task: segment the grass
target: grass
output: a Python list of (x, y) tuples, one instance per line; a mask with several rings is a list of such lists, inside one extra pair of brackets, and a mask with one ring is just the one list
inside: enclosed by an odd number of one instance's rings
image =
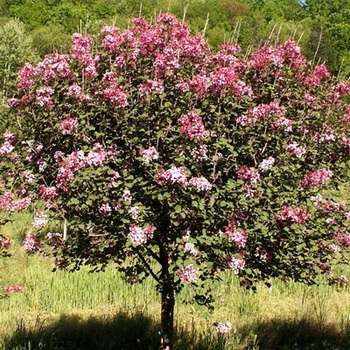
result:
[[(109, 350), (157, 349), (160, 311), (159, 296), (155, 291), (153, 280), (147, 280), (141, 285), (127, 285), (112, 265), (103, 272), (90, 274), (86, 268), (72, 274), (64, 271), (51, 272), (53, 261), (34, 255), (26, 255), (19, 246), (31, 221), (31, 214), (17, 214), (14, 222), (6, 225), (2, 230), (18, 244), (11, 249), (12, 257), (0, 259), (0, 286), (17, 284), (23, 287), (24, 293), (11, 294), (8, 298), (0, 298), (0, 350), (22, 349), (75, 350)], [(175, 350), (233, 349), (237, 350), (316, 349), (350, 349), (350, 302), (348, 289), (331, 286), (308, 287), (297, 283), (274, 280), (270, 289), (259, 284), (257, 293), (241, 289), (236, 278), (231, 274), (225, 274), (223, 283), (215, 285), (213, 289), (216, 298), (214, 312), (210, 314), (177, 301), (175, 314), (176, 328)], [(233, 328), (229, 334), (221, 336), (216, 333), (214, 322), (231, 321)], [(178, 300), (190, 296), (185, 290)]]

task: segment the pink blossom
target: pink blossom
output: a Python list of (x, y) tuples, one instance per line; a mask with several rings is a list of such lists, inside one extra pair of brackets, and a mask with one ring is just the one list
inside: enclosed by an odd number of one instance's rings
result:
[(77, 129), (79, 124), (77, 119), (76, 118), (72, 118), (69, 114), (67, 116), (66, 114), (66, 119), (61, 123), (60, 127), (62, 131), (62, 134), (69, 134), (76, 133)]
[(340, 253), (340, 249), (336, 244), (332, 243), (329, 244), (324, 247), (324, 248), (326, 251), (331, 253), (338, 254)]
[(198, 255), (198, 251), (195, 247), (193, 243), (187, 242), (186, 242), (184, 246), (184, 251), (185, 253), (189, 253), (194, 256), (197, 256)]
[(99, 205), (99, 211), (104, 214), (109, 215), (112, 211), (112, 209), (109, 203), (105, 201), (103, 202)]
[(140, 150), (140, 154), (142, 157), (145, 163), (149, 163), (153, 161), (153, 160), (157, 160), (159, 157), (159, 155), (155, 147), (152, 146), (147, 149), (141, 148)]
[(265, 159), (260, 163), (258, 167), (261, 172), (266, 172), (271, 169), (275, 162), (275, 159), (272, 157), (268, 157), (270, 158)]
[(306, 208), (297, 208), (293, 209), (287, 206), (286, 206), (279, 211), (276, 216), (276, 220), (283, 225), (286, 226), (294, 224), (305, 224), (306, 220), (309, 216)]
[(63, 54), (53, 53), (44, 57), (43, 61), (38, 63), (36, 68), (37, 70), (37, 74), (41, 77), (46, 81), (52, 79), (63, 78), (67, 78), (71, 76), (71, 71), (70, 66), (68, 62), (70, 56)]
[(327, 200), (324, 204), (320, 205), (320, 208), (330, 213), (337, 212), (339, 212), (345, 210), (345, 203), (344, 201), (336, 202), (331, 200)]
[(342, 285), (347, 285), (349, 281), (347, 277), (343, 275), (340, 275), (338, 278), (338, 283)]
[(225, 322), (227, 323), (218, 323), (216, 326), (216, 330), (218, 333), (223, 334), (228, 333), (232, 328), (232, 326), (230, 322)]
[(46, 236), (50, 242), (50, 244), (52, 244), (54, 245), (62, 243), (62, 234), (54, 232), (55, 233), (51, 232), (50, 232), (46, 234)]
[(140, 244), (145, 244), (148, 240), (153, 238), (154, 228), (153, 226), (147, 226), (144, 228), (139, 227), (134, 224), (130, 224), (129, 228), (129, 232), (128, 236), (133, 244), (139, 245)]
[(28, 208), (28, 207), (31, 202), (31, 196), (28, 196), (21, 199), (16, 200), (14, 194), (10, 192), (5, 192), (4, 194), (0, 195), (0, 208), (3, 209), (10, 211), (20, 210), (24, 210)]
[(92, 48), (93, 43), (93, 39), (88, 35), (84, 36), (78, 33), (74, 33), (72, 37), (72, 58), (78, 60), (80, 64), (89, 64), (91, 61), (90, 52)]
[(288, 119), (283, 116), (280, 116), (276, 121), (271, 124), (271, 127), (277, 129), (282, 129), (286, 132), (291, 132), (292, 130), (292, 124), (293, 124), (292, 120)]
[(12, 242), (9, 238), (3, 237), (5, 236), (0, 235), (0, 249), (8, 249), (12, 246)]
[(117, 172), (113, 172), (112, 175), (110, 182), (108, 185), (108, 189), (115, 188), (118, 186), (117, 180), (120, 178), (120, 174)]
[(237, 231), (236, 226), (236, 222), (232, 220), (231, 220), (228, 225), (224, 229), (228, 239), (235, 243), (239, 248), (245, 248), (248, 236), (248, 232)]
[(19, 70), (18, 75), (18, 87), (19, 91), (23, 93), (27, 91), (32, 87), (33, 83), (33, 78), (35, 78), (36, 77), (38, 73), (37, 68), (28, 63), (25, 63), (23, 67)]
[(29, 232), (27, 232), (25, 236), (25, 238), (23, 242), (23, 246), (24, 248), (28, 253), (41, 252), (42, 248), (42, 243), (39, 238)]
[(74, 177), (74, 174), (72, 170), (69, 165), (70, 164), (65, 164), (59, 168), (56, 177), (55, 181), (57, 189), (61, 189), (62, 191), (67, 192), (69, 188), (69, 184), (73, 181)]
[(190, 80), (185, 84), (187, 84), (186, 86), (192, 91), (199, 96), (203, 96), (207, 91), (211, 81), (210, 77), (209, 77), (205, 75), (196, 75)]
[(212, 188), (212, 184), (205, 178), (201, 176), (201, 177), (191, 177), (188, 183), (189, 186), (192, 186), (196, 188), (200, 191), (210, 191)]
[(23, 171), (22, 175), (23, 175), (27, 183), (30, 184), (34, 181), (35, 177), (32, 171), (30, 170), (27, 170)]
[(208, 151), (207, 145), (203, 144), (205, 145), (201, 145), (198, 147), (194, 147), (191, 152), (192, 157), (193, 155), (194, 160), (199, 161), (203, 161), (208, 159), (207, 153)]
[(287, 145), (286, 150), (290, 153), (294, 155), (298, 158), (300, 158), (306, 153), (306, 149), (305, 147), (300, 145), (295, 142), (291, 143), (292, 144)]
[(246, 114), (239, 117), (236, 121), (239, 125), (246, 126), (250, 124), (254, 124), (258, 121), (263, 121), (270, 116), (275, 115), (277, 115), (281, 118), (279, 119), (284, 118), (282, 109), (280, 106), (278, 101), (273, 101), (268, 104), (260, 104), (252, 109), (249, 109)]
[(17, 293), (21, 293), (23, 292), (23, 288), (17, 285), (9, 286), (11, 285), (7, 285), (3, 287), (3, 291), (5, 294), (9, 294), (10, 292)]
[(132, 200), (132, 196), (130, 190), (124, 190), (123, 194), (122, 195), (123, 200), (129, 202), (133, 201)]
[(54, 92), (54, 89), (48, 86), (45, 86), (41, 88), (36, 90), (36, 98), (37, 104), (41, 107), (49, 109), (52, 109), (54, 106), (52, 99), (51, 101), (51, 96)]
[(322, 202), (323, 198), (321, 194), (320, 193), (315, 196), (310, 196), (310, 199), (315, 206), (317, 206)]
[(317, 171), (313, 172), (309, 172), (304, 176), (303, 180), (299, 183), (299, 187), (303, 188), (304, 189), (312, 189), (320, 186), (325, 184), (327, 180), (329, 180), (333, 175), (333, 173), (323, 168)]
[(198, 278), (198, 274), (196, 269), (194, 268), (193, 264), (189, 264), (189, 265), (182, 267), (177, 273), (180, 279), (188, 284), (197, 282)]
[(184, 167), (176, 167), (174, 166), (169, 169), (165, 171), (164, 169), (160, 168), (158, 171), (156, 182), (159, 184), (164, 185), (168, 183), (172, 183), (173, 184), (177, 183), (181, 186), (187, 186), (188, 184), (186, 175), (186, 171)]
[(15, 148), (10, 142), (6, 141), (0, 146), (0, 155), (8, 154), (12, 152), (14, 149)]
[(251, 184), (256, 184), (260, 178), (260, 177), (259, 173), (249, 169), (246, 165), (243, 165), (237, 172), (237, 177)]
[(21, 105), (21, 101), (19, 99), (13, 98), (11, 98), (7, 100), (7, 105), (11, 108), (15, 108)]
[(245, 261), (244, 258), (236, 258), (230, 254), (226, 256), (226, 257), (224, 260), (224, 266), (229, 269), (232, 270), (235, 275), (238, 275), (245, 265)]
[(112, 85), (103, 90), (103, 95), (109, 100), (117, 107), (118, 107), (122, 108), (127, 106), (128, 104), (127, 97), (126, 93), (122, 92), (121, 88), (116, 85)]
[(39, 194), (42, 199), (47, 200), (52, 200), (58, 198), (59, 194), (58, 196), (57, 188), (55, 186), (47, 187), (43, 185), (40, 185), (39, 188)]
[(34, 220), (32, 224), (33, 227), (39, 229), (44, 227), (48, 223), (47, 216), (40, 211), (38, 210), (36, 210)]
[(82, 93), (82, 88), (74, 82), (73, 84), (69, 86), (67, 93), (68, 95), (75, 96), (80, 96)]
[(157, 81), (151, 80), (147, 80), (146, 82), (141, 84), (139, 91), (140, 91), (140, 95), (141, 97), (154, 93), (162, 94), (164, 91), (164, 89), (163, 82), (159, 80)]
[(140, 209), (136, 206), (135, 206), (128, 209), (128, 214), (133, 220), (137, 220), (138, 216), (139, 218), (140, 213)]
[(208, 134), (204, 127), (202, 119), (196, 112), (192, 111), (188, 113), (182, 115), (179, 119), (180, 131), (185, 134), (188, 138), (196, 138), (201, 139), (207, 136)]
[(343, 137), (342, 140), (343, 150), (346, 154), (350, 154), (350, 136), (349, 138)]

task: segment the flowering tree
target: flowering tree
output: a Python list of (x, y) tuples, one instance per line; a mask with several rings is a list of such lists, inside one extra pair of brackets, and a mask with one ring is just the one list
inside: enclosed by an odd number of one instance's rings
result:
[[(26, 64), (19, 72), (19, 98), (7, 101), (15, 112), (23, 140), (15, 146), (25, 151), (25, 172), (18, 172), (19, 177), (30, 177), (32, 189), (55, 214), (68, 220), (69, 226), (66, 240), (50, 235), (56, 249), (56, 264), (62, 268), (87, 264), (101, 268), (113, 261), (132, 283), (151, 275), (154, 279), (161, 294), (162, 349), (171, 348), (175, 294), (188, 284), (197, 289), (196, 302), (209, 304), (212, 296), (206, 286), (219, 277), (218, 272), (229, 268), (247, 287), (275, 276), (310, 283), (322, 272), (332, 277), (331, 262), (341, 256), (342, 247), (350, 244), (345, 222), (350, 216), (344, 203), (338, 203), (320, 195), (323, 188), (336, 188), (345, 175), (344, 169), (350, 153), (350, 109), (343, 100), (350, 91), (350, 85), (333, 82), (324, 66), (309, 67), (292, 39), (277, 47), (262, 47), (247, 58), (240, 57), (238, 45), (224, 44), (218, 52), (212, 52), (202, 36), (191, 36), (188, 27), (169, 14), (161, 14), (153, 26), (141, 18), (135, 19), (131, 28), (122, 32), (116, 27), (103, 26), (100, 40), (95, 41), (87, 35), (74, 34), (71, 55), (51, 54), (36, 66)], [(41, 244), (31, 236), (31, 250)]]

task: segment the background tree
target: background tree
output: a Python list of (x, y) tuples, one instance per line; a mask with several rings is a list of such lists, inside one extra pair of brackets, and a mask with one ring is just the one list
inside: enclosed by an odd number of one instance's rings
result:
[(1, 94), (3, 101), (4, 101), (16, 91), (15, 83), (18, 69), (27, 61), (32, 62), (38, 61), (39, 57), (35, 51), (31, 37), (25, 32), (23, 23), (18, 20), (11, 20), (0, 27), (0, 64)]

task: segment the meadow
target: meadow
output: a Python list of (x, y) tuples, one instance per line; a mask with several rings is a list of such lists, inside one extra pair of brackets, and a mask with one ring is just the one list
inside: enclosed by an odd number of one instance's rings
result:
[[(151, 278), (142, 284), (131, 285), (125, 282), (120, 274), (110, 265), (104, 272), (92, 273), (84, 268), (77, 272), (57, 271), (52, 273), (53, 263), (51, 258), (26, 254), (20, 244), (31, 223), (32, 213), (12, 214), (13, 221), (5, 225), (1, 232), (10, 237), (14, 243), (10, 249), (11, 257), (0, 259), (0, 285), (21, 285), (23, 293), (12, 293), (0, 299), (0, 349), (8, 350), (12, 349), (83, 350), (109, 350), (157, 349), (159, 340), (159, 295), (155, 290)], [(350, 349), (350, 301), (348, 287), (320, 285), (310, 287), (290, 281), (273, 280), (271, 289), (259, 284), (256, 292), (241, 288), (235, 275), (228, 273), (222, 276), (223, 282), (213, 285), (214, 310), (211, 314), (205, 309), (178, 301), (176, 305), (175, 323), (176, 329), (175, 349), (233, 349), (237, 350), (310, 349)], [(218, 334), (213, 323), (231, 321), (232, 329), (228, 334)], [(184, 288), (180, 299), (191, 299), (191, 288)], [(340, 272), (349, 275), (350, 267)]]

